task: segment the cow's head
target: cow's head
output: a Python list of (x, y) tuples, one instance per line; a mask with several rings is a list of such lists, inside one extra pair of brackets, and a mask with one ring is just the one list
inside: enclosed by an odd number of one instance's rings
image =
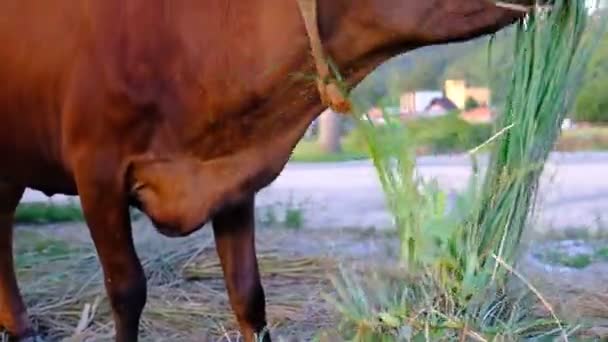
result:
[[(344, 62), (353, 62), (362, 57), (379, 52), (396, 54), (420, 47), (468, 40), (487, 34), (495, 33), (525, 16), (525, 11), (496, 5), (496, 0), (322, 0), (319, 0), (320, 30), (322, 38), (326, 41), (328, 52), (337, 60)], [(509, 2), (524, 6), (532, 5), (535, 0), (509, 0)]]

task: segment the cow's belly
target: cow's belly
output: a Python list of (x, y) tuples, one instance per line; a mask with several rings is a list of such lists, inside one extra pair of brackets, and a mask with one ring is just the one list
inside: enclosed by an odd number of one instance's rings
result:
[(75, 194), (74, 183), (70, 174), (60, 157), (60, 143), (61, 135), (59, 131), (60, 124), (58, 117), (41, 112), (23, 112), (19, 113), (9, 110), (10, 106), (6, 102), (0, 104), (0, 182), (21, 185), (50, 194), (60, 193), (67, 194)]

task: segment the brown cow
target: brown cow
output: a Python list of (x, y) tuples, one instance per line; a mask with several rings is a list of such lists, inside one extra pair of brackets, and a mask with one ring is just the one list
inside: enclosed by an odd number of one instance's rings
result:
[[(309, 43), (296, 0), (0, 0), (0, 197), (0, 323), (14, 338), (23, 340), (34, 335), (16, 283), (12, 257), (12, 224), (14, 211), (26, 186), (50, 194), (79, 194), (88, 225), (100, 259), (115, 322), (116, 341), (137, 341), (140, 315), (146, 300), (146, 280), (133, 246), (128, 211), (130, 205), (140, 205), (163, 235), (180, 236), (189, 235), (211, 219), (231, 304), (247, 342), (266, 326), (264, 293), (260, 283), (254, 245), (254, 194), (276, 178), (290, 157), (290, 153), (313, 119), (323, 110), (314, 82), (298, 73), (314, 72)], [(319, 28), (325, 50), (339, 66), (352, 86), (390, 57), (423, 46), (466, 40), (502, 29), (523, 14), (496, 6), (489, 0), (318, 0)]]

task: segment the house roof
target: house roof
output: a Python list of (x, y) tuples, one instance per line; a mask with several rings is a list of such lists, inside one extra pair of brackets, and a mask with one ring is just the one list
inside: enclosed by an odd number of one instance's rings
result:
[(418, 90), (416, 91), (408, 92), (403, 94), (403, 96), (413, 96), (414, 106), (413, 111), (418, 112), (422, 112), (432, 100), (433, 98), (440, 97), (444, 94), (440, 91), (436, 90)]
[(435, 106), (439, 106), (448, 111), (455, 110), (459, 108), (449, 99), (445, 97), (438, 97), (433, 99), (432, 99), (428, 105), (425, 109), (425, 110), (429, 110), (431, 107)]
[(439, 96), (442, 96), (442, 92), (440, 91), (424, 90), (426, 91), (420, 91), (416, 92), (416, 111), (423, 111), (433, 99)]

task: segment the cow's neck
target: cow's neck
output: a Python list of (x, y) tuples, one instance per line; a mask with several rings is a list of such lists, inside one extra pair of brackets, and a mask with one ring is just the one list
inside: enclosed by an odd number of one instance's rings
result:
[[(313, 120), (325, 109), (320, 103), (314, 79), (301, 76), (314, 76), (315, 68), (310, 55), (310, 46), (296, 0), (261, 0), (246, 2), (231, 0), (211, 0), (204, 2), (166, 2), (167, 7), (157, 7), (140, 11), (130, 22), (129, 30), (142, 30), (135, 20), (146, 23), (161, 16), (166, 27), (174, 27), (175, 32), (162, 37), (179, 49), (170, 55), (180, 59), (169, 68), (152, 67), (151, 70), (169, 70), (162, 78), (173, 77), (176, 69), (182, 78), (176, 86), (180, 87), (184, 84), (197, 85), (187, 100), (187, 116), (182, 120), (176, 119), (176, 113), (168, 113), (172, 118), (157, 141), (157, 149), (171, 149), (167, 141), (173, 141), (177, 150), (189, 149), (203, 159), (211, 159), (231, 154), (247, 148), (262, 150), (276, 155), (278, 164), (282, 163)], [(361, 11), (350, 5), (351, 0), (318, 0), (320, 33), (327, 53), (339, 66), (342, 73), (351, 85), (358, 83), (374, 68), (399, 51), (375, 49), (381, 39), (374, 33), (363, 28), (357, 15)], [(158, 39), (147, 45), (140, 44), (143, 38), (135, 41), (140, 45), (130, 46), (128, 50), (137, 59), (139, 49), (147, 53)], [(135, 4), (141, 0), (129, 0)]]
[[(392, 45), (390, 41), (390, 36), (376, 30), (369, 29), (360, 17), (364, 9), (355, 7), (366, 3), (362, 1), (342, 0), (316, 0), (319, 13), (318, 19), (319, 31), (323, 45), (324, 52), (337, 66), (349, 89), (353, 88), (382, 63), (399, 54), (416, 47), (402, 44)], [(293, 106), (291, 111), (289, 105), (272, 107), (289, 113), (293, 121), (291, 126), (298, 132), (291, 136), (285, 135), (286, 139), (299, 139), (304, 133), (305, 128), (325, 109), (320, 103), (313, 78), (305, 82), (294, 82), (289, 91), (279, 92), (272, 92), (276, 97), (283, 96), (286, 101), (276, 100), (278, 102), (289, 102)], [(285, 68), (290, 68), (289, 72), (293, 74), (307, 74), (312, 76), (316, 73), (315, 64), (310, 54), (311, 47), (302, 20), (300, 12), (292, 13), (295, 6), (296, 0), (291, 0), (290, 13), (287, 17), (296, 25), (292, 29), (290, 38), (292, 46), (286, 50), (291, 52), (291, 56), (285, 59)], [(292, 83), (284, 80), (278, 83), (285, 87)], [(268, 67), (283, 64), (272, 61)], [(302, 125), (295, 125), (296, 120), (301, 121)], [(302, 102), (300, 109), (295, 103)]]
[[(218, 47), (217, 51), (201, 51), (202, 64), (197, 66), (200, 91), (187, 91), (195, 106), (187, 112), (185, 120), (176, 119), (166, 120), (169, 126), (159, 130), (161, 135), (152, 146), (154, 150), (164, 150), (173, 141), (179, 141), (173, 155), (160, 159), (153, 155), (151, 160), (133, 160), (128, 173), (129, 184), (150, 216), (157, 222), (175, 225), (171, 218), (178, 218), (183, 232), (191, 232), (202, 222), (206, 222), (217, 210), (265, 187), (277, 177), (289, 159), (291, 152), (310, 124), (325, 108), (320, 102), (314, 78), (301, 78), (302, 74), (314, 75), (315, 68), (310, 56), (308, 41), (295, 0), (260, 0), (249, 2), (235, 1), (227, 17), (241, 10), (249, 13), (236, 16), (233, 24), (206, 14), (213, 23), (209, 27), (210, 32), (205, 32), (196, 38), (192, 51), (206, 47)], [(357, 35), (357, 28), (342, 23), (342, 17), (331, 14), (337, 7), (328, 6), (333, 0), (319, 0), (326, 4), (321, 6), (322, 30), (327, 50), (337, 61), (349, 82), (354, 84), (360, 81), (375, 67), (389, 57), (386, 52), (360, 53), (361, 44), (353, 44), (349, 38)], [(184, 15), (180, 21), (186, 32), (192, 30), (202, 17)], [(223, 8), (215, 0), (208, 3), (220, 6), (212, 11), (211, 7), (202, 8), (217, 16)], [(364, 43), (370, 44), (369, 36)]]
[[(209, 78), (219, 86), (208, 91), (224, 95), (225, 102), (211, 104), (218, 116), (209, 113), (210, 119), (200, 124), (208, 128), (224, 128), (213, 131), (214, 138), (202, 139), (198, 132), (210, 132), (202, 127), (193, 131), (192, 140), (207, 158), (214, 158), (248, 148), (274, 154), (278, 165), (283, 164), (293, 148), (311, 123), (325, 108), (321, 105), (314, 78), (302, 79), (302, 75), (314, 76), (315, 68), (310, 53), (310, 46), (296, 0), (267, 0), (247, 3), (235, 2), (227, 16), (233, 15), (240, 19), (227, 24), (216, 18), (218, 32), (201, 33), (207, 37), (224, 37), (218, 57), (211, 59), (210, 65), (204, 66), (204, 70), (214, 70), (215, 75)], [(382, 37), (377, 36), (375, 32), (367, 31), (360, 25), (357, 8), (350, 6), (350, 0), (319, 0), (319, 28), (326, 52), (337, 64), (350, 85), (355, 85), (380, 64), (404, 49), (374, 49), (382, 44)], [(239, 12), (248, 14), (239, 16)]]

